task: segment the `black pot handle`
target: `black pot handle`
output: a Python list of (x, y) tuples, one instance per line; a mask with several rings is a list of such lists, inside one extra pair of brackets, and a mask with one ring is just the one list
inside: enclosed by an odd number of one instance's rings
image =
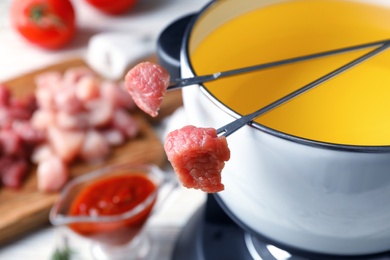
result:
[(159, 35), (157, 45), (157, 53), (158, 63), (166, 69), (170, 75), (172, 79), (181, 77), (180, 72), (180, 54), (185, 31), (186, 31), (188, 25), (195, 14), (190, 14), (176, 20), (163, 30), (161, 34)]

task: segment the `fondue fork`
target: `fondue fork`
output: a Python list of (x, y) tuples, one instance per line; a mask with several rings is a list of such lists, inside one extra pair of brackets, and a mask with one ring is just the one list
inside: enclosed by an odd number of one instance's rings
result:
[(168, 90), (172, 90), (195, 84), (200, 84), (206, 82), (215, 80), (221, 78), (250, 72), (274, 67), (284, 65), (295, 63), (312, 59), (333, 55), (367, 48), (385, 44), (390, 43), (390, 39), (386, 39), (388, 40), (383, 40), (374, 42), (356, 45), (328, 51), (307, 55), (288, 59), (282, 60), (261, 64), (251, 66), (242, 68), (225, 71), (221, 72), (217, 72), (212, 74), (187, 78), (179, 78), (171, 81), (167, 89)]
[(342, 73), (351, 68), (372, 57), (382, 52), (390, 47), (390, 41), (385, 41), (381, 46), (371, 51), (348, 63), (329, 73), (306, 85), (288, 94), (264, 107), (251, 113), (247, 115), (237, 119), (226, 125), (217, 129), (217, 135), (222, 135), (226, 137), (233, 133), (242, 127), (248, 124), (256, 118), (285, 103), (315, 87)]

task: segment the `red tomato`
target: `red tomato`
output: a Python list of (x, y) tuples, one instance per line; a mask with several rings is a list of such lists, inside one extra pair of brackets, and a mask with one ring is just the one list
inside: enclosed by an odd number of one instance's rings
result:
[(47, 49), (57, 49), (63, 46), (73, 38), (76, 30), (74, 8), (69, 0), (13, 0), (11, 7), (11, 20), (13, 25), (26, 39), (32, 43)]
[(112, 15), (120, 14), (124, 13), (132, 8), (137, 2), (137, 0), (86, 0), (86, 1), (99, 10), (108, 14), (114, 14)]

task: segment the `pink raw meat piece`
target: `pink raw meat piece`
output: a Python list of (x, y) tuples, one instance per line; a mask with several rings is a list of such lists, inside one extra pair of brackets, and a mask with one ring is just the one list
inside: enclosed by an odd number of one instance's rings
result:
[(132, 97), (134, 101), (139, 108), (153, 117), (155, 117), (158, 115), (158, 111), (160, 107), (170, 81), (170, 76), (168, 72), (161, 66), (157, 64), (150, 62), (142, 62), (137, 65), (130, 70), (127, 74), (125, 78), (125, 84), (127, 89), (129, 93)]
[(36, 164), (38, 164), (43, 161), (47, 159), (52, 156), (56, 156), (53, 150), (50, 145), (51, 144), (45, 143), (44, 143), (40, 145), (34, 148), (34, 149), (31, 156), (31, 161)]
[(110, 152), (110, 148), (109, 144), (105, 138), (104, 135), (99, 132), (95, 130), (89, 130), (85, 135), (84, 141), (79, 154), (82, 159), (88, 162), (99, 162), (103, 160)]
[(0, 83), (0, 106), (8, 106), (10, 101), (11, 95), (9, 88), (5, 85)]
[(135, 120), (133, 116), (123, 109), (117, 109), (114, 111), (112, 123), (115, 128), (119, 130), (128, 138), (133, 138), (138, 134), (139, 130), (139, 125), (138, 121)]
[(2, 155), (20, 156), (23, 155), (23, 141), (21, 137), (14, 131), (10, 128), (7, 129), (5, 128), (1, 129), (0, 130), (0, 150)]
[(54, 152), (59, 158), (65, 162), (72, 162), (78, 155), (80, 151), (84, 141), (85, 133), (83, 130), (71, 130), (63, 129), (53, 126), (48, 128), (47, 138)]
[(129, 94), (124, 83), (117, 83), (110, 81), (105, 81), (101, 83), (100, 91), (100, 95), (105, 99), (110, 101), (116, 108), (125, 108), (129, 110), (133, 110), (136, 106), (135, 102)]
[(112, 128), (109, 128), (101, 130), (101, 132), (104, 137), (109, 145), (113, 146), (117, 146), (121, 145), (126, 142), (126, 138), (124, 135), (122, 131), (114, 127), (110, 127)]
[(226, 137), (222, 136), (218, 137), (214, 128), (200, 128), (193, 126), (186, 126), (168, 134), (164, 146), (168, 159), (171, 163), (178, 178), (182, 185), (188, 188), (200, 189), (205, 192), (212, 193), (224, 190), (224, 186), (221, 182), (221, 172), (224, 167), (226, 161), (230, 160), (230, 151), (227, 142)]
[(12, 124), (12, 130), (25, 142), (31, 144), (38, 144), (45, 141), (46, 135), (44, 131), (34, 128), (31, 124), (29, 120), (15, 120)]
[(113, 104), (108, 100), (107, 100), (100, 98), (98, 99), (90, 100), (84, 104), (86, 111), (87, 109), (88, 116), (87, 114), (88, 122), (89, 126), (94, 128), (98, 127), (102, 127), (108, 124), (112, 121), (113, 116), (114, 108)]
[(86, 101), (91, 100), (97, 98), (100, 94), (100, 84), (97, 78), (93, 76), (84, 76), (76, 83), (75, 90), (75, 94), (78, 99), (82, 101)]
[(62, 161), (58, 156), (52, 155), (39, 162), (37, 169), (38, 189), (39, 191), (48, 192), (56, 192), (60, 190), (64, 186), (67, 181), (69, 177), (69, 171), (65, 162)]
[(1, 165), (0, 174), (1, 182), (2, 182), (4, 186), (12, 188), (19, 188), (22, 184), (23, 180), (27, 174), (29, 169), (29, 166), (27, 161), (21, 158), (14, 158), (7, 156), (0, 158), (0, 167)]

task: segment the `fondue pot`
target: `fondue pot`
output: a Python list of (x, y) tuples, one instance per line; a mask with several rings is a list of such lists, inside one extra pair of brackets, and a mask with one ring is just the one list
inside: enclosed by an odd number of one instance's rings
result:
[[(224, 226), (228, 222), (224, 216), (218, 221), (218, 217), (225, 213), (243, 232), (238, 232), (250, 255), (252, 248), (259, 248), (258, 241), (262, 241), (301, 256), (326, 259), (348, 257), (370, 259), (375, 255), (390, 252), (390, 146), (360, 146), (321, 142), (291, 135), (254, 122), (242, 128), (227, 138), (232, 157), (226, 164), (222, 174), (225, 190), (208, 197), (218, 202), (212, 206), (221, 207), (223, 211), (210, 218), (203, 212), (210, 221)], [(180, 20), (180, 28), (185, 28), (184, 36), (180, 41), (180, 77), (190, 77), (197, 76), (193, 67), (192, 54), (199, 44), (214, 30), (228, 21), (249, 11), (269, 5), (284, 2), (280, 0), (231, 0), (212, 2), (198, 13)], [(182, 90), (185, 110), (190, 124), (201, 127), (211, 127), (218, 128), (242, 116), (222, 102), (202, 85), (193, 85)], [(177, 66), (163, 47), (159, 46), (163, 65)], [(203, 229), (194, 227), (192, 231), (185, 231), (186, 236), (195, 236), (197, 231)], [(179, 246), (189, 248), (182, 242), (190, 239), (181, 237), (176, 251), (180, 251)], [(241, 247), (239, 239), (228, 243)], [(374, 1), (380, 4), (390, 4), (386, 1)], [(240, 37), (240, 31), (231, 37)], [(229, 251), (230, 246), (225, 246), (223, 250)], [(213, 259), (235, 259), (217, 257)], [(204, 228), (208, 224), (198, 224)], [(233, 234), (238, 229), (231, 228)], [(206, 205), (206, 210), (213, 211)], [(182, 27), (185, 19), (186, 26)]]

